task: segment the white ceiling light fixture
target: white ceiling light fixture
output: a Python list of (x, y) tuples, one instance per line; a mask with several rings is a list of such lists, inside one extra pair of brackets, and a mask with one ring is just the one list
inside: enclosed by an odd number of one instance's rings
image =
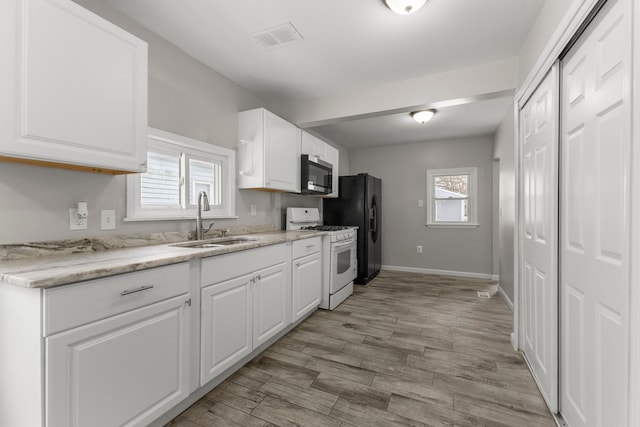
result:
[(384, 0), (385, 5), (394, 12), (401, 15), (406, 15), (411, 14), (419, 10), (426, 2), (426, 0)]
[(411, 117), (417, 122), (421, 124), (423, 124), (431, 120), (437, 111), (434, 109), (429, 109), (427, 110), (415, 111), (410, 113)]

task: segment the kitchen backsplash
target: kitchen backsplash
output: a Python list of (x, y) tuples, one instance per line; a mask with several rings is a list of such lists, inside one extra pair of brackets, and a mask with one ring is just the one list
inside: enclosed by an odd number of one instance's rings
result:
[[(108, 250), (172, 243), (193, 239), (194, 235), (193, 230), (183, 232), (163, 232), (94, 238), (72, 239), (52, 241), (23, 243), (0, 245), (0, 261), (4, 261), (36, 257), (64, 255), (78, 253), (84, 253)], [(228, 235), (236, 235), (275, 231), (275, 226), (271, 224), (253, 225), (230, 227)], [(219, 237), (219, 230), (215, 229), (205, 234), (205, 238)]]

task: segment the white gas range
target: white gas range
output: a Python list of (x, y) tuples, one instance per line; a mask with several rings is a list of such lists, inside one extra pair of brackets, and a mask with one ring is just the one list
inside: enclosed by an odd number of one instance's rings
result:
[(353, 293), (353, 281), (357, 276), (357, 231), (356, 227), (336, 226), (328, 226), (320, 225), (319, 208), (287, 208), (286, 223), (286, 230), (314, 230), (327, 231), (323, 238), (323, 290), (320, 308), (332, 310)]

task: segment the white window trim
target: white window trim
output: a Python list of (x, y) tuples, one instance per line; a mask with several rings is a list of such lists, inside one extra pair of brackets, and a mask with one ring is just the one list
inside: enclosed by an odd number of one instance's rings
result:
[[(464, 168), (428, 169), (426, 175), (427, 197), (427, 220), (425, 226), (435, 228), (475, 228), (479, 226), (477, 217), (478, 209), (477, 186), (477, 167), (467, 167)], [(469, 217), (469, 222), (449, 222), (435, 221), (435, 197), (434, 190), (435, 178), (439, 176), (449, 176), (451, 175), (469, 175), (468, 201)]]
[[(203, 218), (237, 218), (235, 211), (235, 151), (230, 149), (153, 128), (148, 128), (148, 147), (150, 151), (158, 150), (160, 152), (181, 152), (192, 158), (209, 159), (222, 162), (222, 207), (218, 208), (211, 206), (211, 210), (202, 212)], [(160, 208), (150, 209), (141, 207), (141, 174), (129, 174), (126, 179), (126, 214), (125, 221), (183, 220), (193, 220), (197, 213), (197, 207), (188, 204), (183, 193), (181, 197), (184, 208)]]

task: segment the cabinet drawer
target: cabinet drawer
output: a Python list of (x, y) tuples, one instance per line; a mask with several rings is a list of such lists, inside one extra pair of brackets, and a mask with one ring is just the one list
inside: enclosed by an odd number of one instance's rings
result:
[(206, 286), (246, 274), (279, 263), (287, 261), (289, 258), (285, 243), (232, 253), (201, 259), (201, 286)]
[(45, 290), (44, 295), (43, 331), (45, 336), (138, 308), (182, 294), (189, 292), (189, 267), (187, 262), (135, 272), (118, 275)]
[(313, 253), (320, 252), (322, 248), (322, 237), (316, 237), (305, 239), (293, 241), (292, 248), (292, 258), (296, 259)]

